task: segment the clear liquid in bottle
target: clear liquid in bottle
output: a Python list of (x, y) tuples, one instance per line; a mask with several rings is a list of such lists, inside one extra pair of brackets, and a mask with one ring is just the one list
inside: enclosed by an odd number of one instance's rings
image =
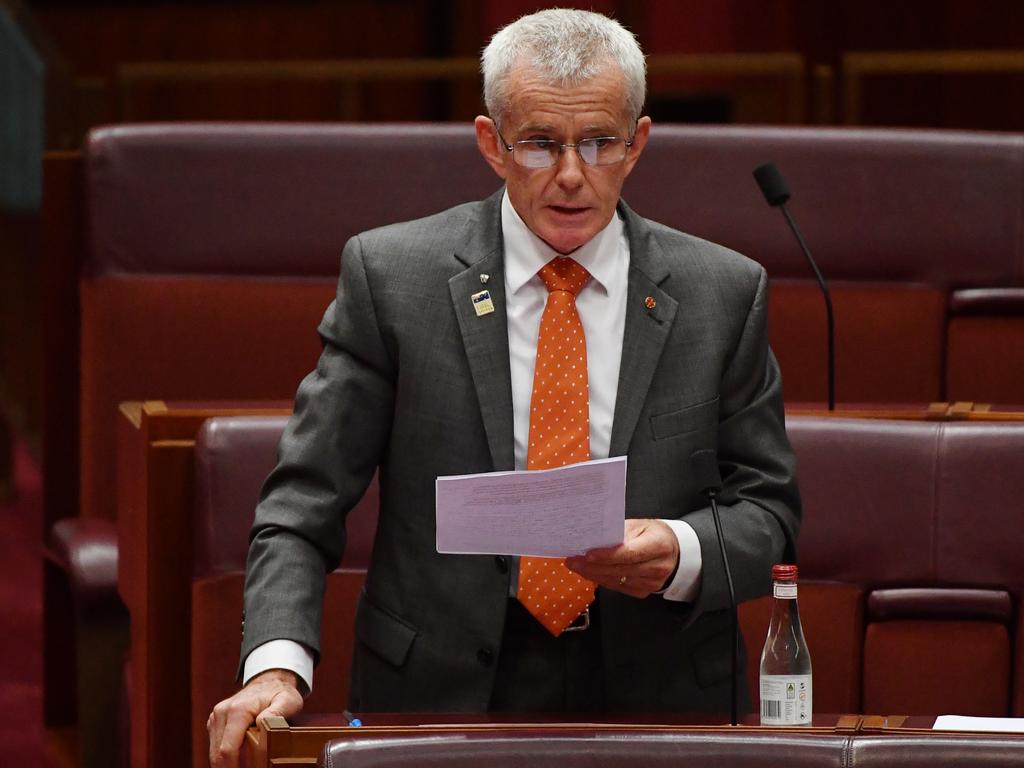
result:
[(771, 620), (760, 662), (760, 724), (768, 726), (810, 726), (812, 721), (812, 671), (810, 655), (800, 622), (797, 598), (797, 565), (775, 565), (772, 570), (773, 586), (773, 600)]

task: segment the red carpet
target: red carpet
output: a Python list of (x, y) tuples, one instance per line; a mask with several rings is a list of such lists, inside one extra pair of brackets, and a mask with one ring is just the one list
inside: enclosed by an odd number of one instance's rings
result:
[(0, 502), (0, 635), (0, 736), (0, 750), (4, 766), (36, 766), (44, 763), (42, 716), (42, 599), (41, 514), (42, 494), (40, 473), (23, 445), (16, 442), (14, 448), (16, 497), (10, 502)]

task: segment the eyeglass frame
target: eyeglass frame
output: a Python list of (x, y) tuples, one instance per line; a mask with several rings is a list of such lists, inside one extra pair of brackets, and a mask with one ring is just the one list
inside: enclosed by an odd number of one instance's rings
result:
[[(636, 132), (629, 138), (618, 136), (598, 136), (581, 139), (574, 143), (562, 143), (552, 139), (527, 139), (509, 143), (504, 138), (495, 121), (494, 125), (495, 131), (504, 149), (512, 154), (514, 162), (521, 167), (531, 170), (541, 170), (557, 166), (558, 161), (568, 148), (575, 150), (582, 163), (587, 167), (611, 167), (617, 163), (625, 161), (629, 150), (635, 142)], [(593, 141), (602, 139), (612, 139), (625, 141), (625, 151), (623, 159), (603, 165), (595, 163), (591, 164), (586, 161), (579, 149), (580, 143), (586, 141)], [(514, 147), (520, 144), (535, 143), (539, 141), (547, 141), (559, 148), (559, 157), (549, 165), (543, 166), (526, 166), (515, 160)]]

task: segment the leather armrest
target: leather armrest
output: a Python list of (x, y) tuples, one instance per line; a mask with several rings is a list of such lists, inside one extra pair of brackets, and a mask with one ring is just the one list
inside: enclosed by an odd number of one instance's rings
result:
[(1000, 590), (936, 588), (909, 588), (905, 589), (881, 589), (872, 591), (868, 597), (867, 607), (869, 620), (914, 619), (983, 620), (1009, 623), (1013, 615), (1012, 599), (1008, 592)]
[(72, 517), (63, 519), (55, 523), (50, 533), (50, 545), (58, 561), (67, 570), (74, 597), (85, 605), (94, 606), (116, 605), (119, 601), (117, 592), (118, 554), (117, 529), (113, 522), (105, 519)]
[(952, 292), (950, 300), (950, 309), (954, 315), (1024, 315), (1024, 288), (1016, 287), (1007, 288), (980, 288), (956, 290)]

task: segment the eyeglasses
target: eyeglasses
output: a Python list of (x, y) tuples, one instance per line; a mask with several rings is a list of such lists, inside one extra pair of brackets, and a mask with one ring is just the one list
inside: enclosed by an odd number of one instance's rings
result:
[(590, 166), (606, 166), (621, 162), (625, 159), (628, 148), (632, 146), (633, 140), (615, 136), (606, 136), (581, 139), (575, 143), (562, 143), (549, 139), (534, 139), (517, 141), (511, 144), (505, 141), (499, 130), (495, 127), (498, 136), (505, 149), (511, 153), (515, 162), (524, 167), (534, 169), (546, 168), (556, 165), (563, 151), (574, 148), (584, 163)]

